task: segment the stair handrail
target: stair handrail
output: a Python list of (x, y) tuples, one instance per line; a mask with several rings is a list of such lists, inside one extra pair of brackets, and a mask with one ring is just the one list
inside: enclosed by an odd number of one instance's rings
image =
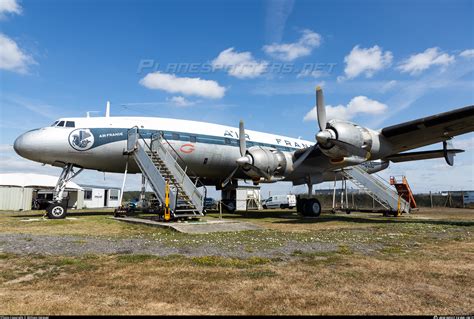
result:
[[(142, 135), (138, 126), (136, 125), (127, 130), (127, 153), (133, 152), (137, 150), (138, 148), (137, 144), (139, 143), (139, 140), (142, 140), (144, 144), (147, 148), (151, 150), (151, 148)], [(134, 141), (133, 150), (131, 150), (132, 148), (130, 144), (130, 132), (133, 130), (137, 136)], [(177, 195), (175, 198), (175, 204), (176, 206), (177, 198), (178, 200)], [(175, 183), (172, 184), (176, 187)], [(137, 163), (139, 166), (141, 165)]]
[(153, 141), (156, 135), (158, 135), (160, 139), (165, 141), (177, 157), (184, 163), (185, 167), (183, 170), (186, 174), (189, 172), (194, 176), (195, 176), (195, 186), (198, 187), (203, 187), (204, 191), (204, 198), (207, 197), (207, 188), (204, 184), (200, 179), (198, 174), (196, 173), (190, 168), (189, 167), (186, 162), (181, 156), (169, 142), (164, 135), (164, 131), (158, 131), (158, 132), (151, 134), (150, 140)]
[[(148, 150), (149, 148), (150, 152), (152, 149), (150, 144), (148, 143), (147, 142), (145, 138), (140, 132), (140, 130), (138, 126), (133, 126), (133, 127), (128, 130), (128, 131), (132, 130), (136, 128), (137, 129), (136, 131), (138, 136), (140, 140), (142, 140)], [(172, 182), (170, 179), (169, 183), (170, 181), (174, 187), (177, 187), (178, 185), (179, 184)]]
[[(374, 182), (379, 186), (384, 188), (389, 191), (394, 199), (396, 198), (398, 201), (400, 200), (399, 195), (397, 190), (393, 188), (393, 185), (392, 185), (387, 181), (379, 175), (375, 173), (370, 174), (361, 167), (356, 165), (349, 168), (356, 168), (363, 171), (368, 174), (372, 177), (374, 177)], [(402, 198), (400, 199), (404, 201), (409, 205), (409, 203)]]
[(374, 177), (374, 181), (380, 186), (390, 191), (395, 194), (397, 193), (396, 190), (394, 190), (391, 184), (382, 177), (376, 173), (369, 173), (362, 168), (362, 167), (358, 165), (355, 165), (350, 167), (351, 168), (355, 168), (363, 170), (366, 173), (373, 177)]

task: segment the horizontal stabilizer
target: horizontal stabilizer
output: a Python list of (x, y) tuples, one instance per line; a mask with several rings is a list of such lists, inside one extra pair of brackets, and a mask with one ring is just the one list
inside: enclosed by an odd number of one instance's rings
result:
[[(425, 151), (413, 152), (401, 153), (393, 155), (384, 158), (393, 162), (400, 162), (413, 161), (431, 159), (437, 158), (441, 158), (445, 157), (445, 152), (444, 150), (434, 150), (430, 151)], [(450, 149), (445, 151), (452, 155), (459, 153), (464, 152), (464, 150), (458, 149)]]

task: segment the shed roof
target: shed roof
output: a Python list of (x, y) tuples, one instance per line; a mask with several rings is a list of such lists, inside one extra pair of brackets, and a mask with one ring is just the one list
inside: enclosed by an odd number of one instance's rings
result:
[[(6, 173), (4, 174), (0, 174), (0, 186), (26, 187), (33, 187), (54, 188), (58, 180), (58, 177), (49, 175), (38, 174), (28, 173)], [(83, 188), (71, 181), (69, 181), (66, 186), (67, 189), (71, 189), (82, 190)]]

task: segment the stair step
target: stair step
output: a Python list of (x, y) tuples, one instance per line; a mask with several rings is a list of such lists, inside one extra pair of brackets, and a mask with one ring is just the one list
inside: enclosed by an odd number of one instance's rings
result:
[[(192, 212), (192, 214), (188, 214), (188, 216), (203, 216), (197, 208), (202, 206), (201, 197), (196, 197), (195, 193), (196, 189), (190, 189), (185, 191), (185, 186), (181, 184), (185, 179), (189, 181), (189, 176), (182, 176), (183, 172), (179, 169), (176, 156), (169, 153), (170, 151), (160, 143), (159, 145), (153, 144), (154, 151), (142, 146), (140, 152), (144, 151), (156, 169), (156, 173), (152, 174), (158, 174), (170, 184), (172, 191), (180, 202), (175, 209), (177, 215), (183, 216), (183, 214)], [(154, 192), (160, 197), (163, 193), (163, 189), (155, 189)], [(186, 191), (193, 192), (189, 197), (186, 192)], [(178, 169), (176, 176), (172, 172)], [(138, 157), (134, 158), (138, 161)], [(144, 172), (146, 176), (148, 174)], [(195, 202), (196, 200), (200, 202)]]
[[(342, 173), (345, 177), (351, 180), (353, 184), (376, 200), (381, 205), (388, 209), (396, 209), (396, 207), (392, 207), (391, 203), (395, 202), (396, 200), (398, 205), (398, 193), (387, 185), (385, 185), (385, 182), (376, 176), (372, 175), (368, 173), (364, 170), (358, 167), (354, 167), (348, 170), (343, 170)], [(366, 184), (357, 180), (358, 175), (362, 175), (367, 181), (368, 185), (366, 187)]]

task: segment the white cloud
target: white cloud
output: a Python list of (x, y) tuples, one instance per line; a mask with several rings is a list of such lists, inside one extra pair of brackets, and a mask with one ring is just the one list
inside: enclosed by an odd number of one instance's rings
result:
[(0, 32), (0, 69), (11, 71), (24, 74), (28, 72), (28, 66), (36, 63), (33, 58), (25, 53), (18, 47), (17, 43), (5, 35)]
[(212, 62), (212, 66), (216, 69), (226, 69), (229, 75), (236, 77), (240, 79), (249, 78), (253, 78), (257, 77), (263, 73), (266, 69), (268, 62), (264, 61), (259, 62), (255, 60), (250, 52), (235, 52), (233, 46), (221, 52)]
[(168, 99), (167, 100), (173, 104), (173, 105), (181, 107), (191, 106), (197, 103), (188, 100), (184, 97), (180, 96), (174, 96)]
[(310, 55), (313, 49), (319, 47), (322, 39), (321, 35), (310, 30), (306, 29), (302, 31), (302, 35), (298, 41), (294, 43), (288, 43), (280, 44), (274, 43), (270, 45), (266, 45), (262, 48), (264, 52), (276, 59), (287, 61), (292, 61), (296, 59), (301, 57)]
[(467, 58), (474, 58), (474, 49), (470, 49), (462, 51), (459, 55), (462, 57)]
[(396, 86), (397, 85), (397, 81), (396, 80), (392, 80), (388, 82), (387, 82), (384, 84), (383, 85), (380, 89), (382, 93), (384, 93), (390, 90)]
[(471, 93), (472, 89), (472, 81), (464, 80), (465, 76), (474, 72), (474, 64), (469, 60), (462, 60), (458, 61), (441, 74), (438, 72), (427, 72), (419, 77), (409, 80), (399, 81), (396, 86), (396, 90), (392, 90), (393, 94), (384, 101), (390, 106), (390, 110), (376, 118), (370, 125), (372, 127), (378, 127), (388, 120), (395, 118), (397, 114), (415, 105), (418, 100), (430, 92), (451, 89), (461, 89)]
[(439, 52), (439, 48), (434, 47), (432, 48), (427, 48), (424, 52), (412, 55), (408, 58), (401, 62), (397, 68), (403, 73), (409, 73), (412, 75), (416, 75), (429, 68), (434, 65), (445, 67), (455, 61), (454, 56), (451, 56), (446, 53)]
[(22, 9), (20, 5), (18, 4), (16, 0), (0, 0), (0, 20), (4, 18), (5, 18), (6, 14), (20, 14), (22, 13)]
[(265, 23), (266, 37), (269, 41), (266, 42), (280, 42), (282, 37), (286, 22), (293, 9), (294, 4), (295, 0), (275, 0), (266, 2), (266, 19)]
[[(388, 106), (375, 100), (370, 99), (364, 96), (357, 96), (352, 99), (346, 106), (342, 105), (333, 106), (329, 105), (326, 106), (326, 115), (328, 120), (333, 119), (350, 120), (354, 117), (359, 114), (366, 114), (375, 115), (384, 113), (388, 108)], [(316, 106), (304, 116), (304, 121), (317, 120), (317, 113)]]
[(220, 86), (216, 81), (208, 80), (204, 80), (200, 78), (178, 77), (172, 74), (168, 74), (157, 71), (157, 72), (150, 73), (140, 80), (139, 83), (147, 88), (161, 90), (171, 93), (178, 93), (186, 95), (193, 95), (213, 99), (221, 98), (224, 96), (226, 89)]
[(0, 152), (8, 152), (13, 151), (13, 146), (8, 144), (0, 144)]
[(373, 75), (378, 71), (388, 67), (391, 65), (393, 58), (392, 52), (388, 51), (383, 52), (383, 51), (380, 47), (376, 45), (371, 48), (361, 48), (357, 44), (344, 59), (346, 66), (344, 71), (345, 73), (345, 77), (339, 77), (338, 80), (351, 79), (363, 74), (370, 79)]

